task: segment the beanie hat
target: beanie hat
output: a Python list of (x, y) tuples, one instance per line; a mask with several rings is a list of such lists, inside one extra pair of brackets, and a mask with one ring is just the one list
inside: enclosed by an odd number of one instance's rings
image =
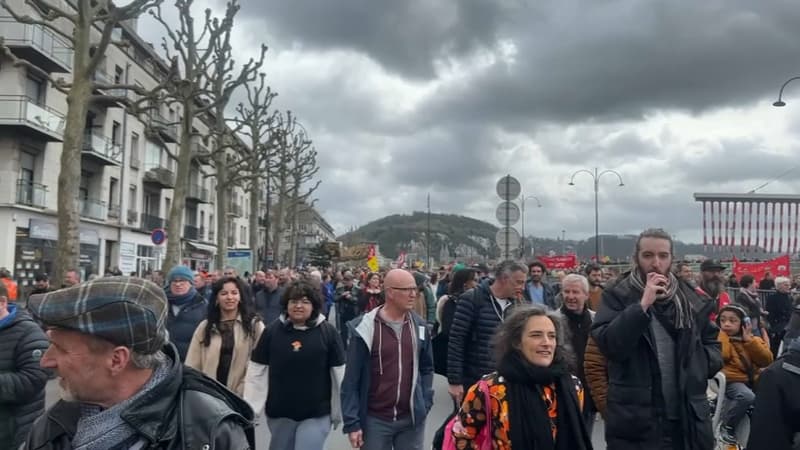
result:
[(172, 268), (169, 272), (167, 276), (167, 285), (171, 284), (174, 280), (186, 280), (192, 282), (194, 278), (193, 272), (186, 266), (180, 265)]

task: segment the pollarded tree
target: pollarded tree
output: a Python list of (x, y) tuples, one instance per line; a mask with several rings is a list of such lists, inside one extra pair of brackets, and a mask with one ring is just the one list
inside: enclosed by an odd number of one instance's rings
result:
[[(116, 102), (134, 110), (147, 98), (160, 89), (145, 91), (142, 87), (133, 85), (97, 83), (94, 76), (110, 45), (125, 45), (112, 39), (121, 22), (137, 18), (142, 13), (158, 5), (163, 0), (134, 0), (125, 6), (120, 7), (110, 0), (79, 0), (67, 3), (44, 0), (26, 0), (31, 9), (30, 14), (15, 10), (4, 0), (0, 4), (20, 23), (41, 26), (49, 30), (71, 45), (73, 50), (72, 78), (69, 82), (61, 78), (55, 79), (34, 64), (18, 58), (2, 43), (3, 52), (16, 66), (25, 68), (48, 80), (55, 89), (65, 94), (68, 107), (64, 127), (57, 196), (59, 238), (57, 244), (54, 279), (50, 281), (57, 286), (61, 285), (64, 271), (68, 268), (77, 267), (79, 262), (79, 217), (78, 202), (81, 174), (81, 151), (84, 141), (84, 131), (89, 106), (96, 102)], [(97, 91), (114, 92), (122, 89), (135, 91), (140, 97), (134, 102), (125, 96), (101, 95)]]

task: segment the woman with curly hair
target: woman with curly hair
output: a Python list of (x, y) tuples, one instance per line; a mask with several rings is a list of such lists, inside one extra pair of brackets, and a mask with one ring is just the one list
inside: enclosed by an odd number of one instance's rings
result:
[[(572, 356), (569, 351), (560, 314), (537, 306), (520, 306), (499, 327), (494, 339), (494, 347), (497, 360), (497, 371), (485, 376), (468, 390), (458, 414), (459, 420), (453, 428), (453, 435), (458, 449), (472, 449), (485, 448), (477, 440), (490, 439), (493, 450), (531, 450), (535, 449), (566, 450), (586, 450), (592, 448), (591, 439), (582, 418), (583, 390), (577, 378), (571, 374)], [(483, 400), (488, 397), (488, 406)]]
[(249, 286), (239, 277), (227, 277), (219, 280), (214, 284), (211, 293), (211, 300), (208, 305), (207, 318), (198, 325), (190, 343), (185, 364), (217, 380), (239, 396), (243, 396), (245, 375), (252, 351), (258, 342), (265, 327), (260, 318), (253, 309)]
[(372, 272), (367, 276), (364, 288), (359, 291), (358, 300), (358, 306), (361, 313), (366, 313), (376, 308), (384, 303), (384, 294), (381, 285), (381, 278), (380, 274), (376, 272)]

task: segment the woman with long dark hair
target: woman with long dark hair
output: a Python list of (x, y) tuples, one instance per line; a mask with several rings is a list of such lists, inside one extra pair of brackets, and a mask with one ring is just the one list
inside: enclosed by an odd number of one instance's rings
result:
[(381, 275), (376, 272), (371, 272), (366, 278), (365, 286), (359, 291), (358, 300), (358, 306), (361, 313), (366, 313), (379, 306), (384, 303), (384, 294), (381, 285)]
[(247, 372), (244, 397), (258, 416), (265, 409), (271, 435), (270, 450), (301, 450), (322, 449), (332, 426), (341, 423), (339, 392), (344, 372), (345, 354), (339, 334), (322, 313), (323, 305), (319, 288), (303, 281), (292, 282), (286, 289), (281, 302), (283, 312), (278, 320), (269, 325), (253, 353)]
[(246, 371), (252, 352), (260, 338), (265, 326), (254, 310), (249, 287), (243, 280), (237, 277), (226, 277), (217, 281), (212, 287), (211, 300), (208, 305), (207, 318), (199, 324), (190, 343), (185, 364), (202, 372), (218, 381), (240, 396), (244, 394), (244, 384)]
[(571, 374), (572, 358), (565, 337), (565, 328), (559, 313), (547, 310), (540, 306), (519, 306), (500, 326), (493, 340), (498, 370), (485, 376), (467, 391), (458, 415), (459, 421), (452, 427), (457, 449), (482, 449), (477, 441), (487, 426), (492, 449), (497, 450), (512, 449), (517, 450), (550, 449), (563, 450), (592, 450), (592, 442), (582, 418), (583, 390), (577, 378)]

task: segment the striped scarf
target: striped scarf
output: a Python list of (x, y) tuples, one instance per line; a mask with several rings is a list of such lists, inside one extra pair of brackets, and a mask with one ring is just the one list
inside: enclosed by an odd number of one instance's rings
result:
[[(680, 282), (671, 271), (667, 276), (669, 280), (665, 292), (657, 296), (654, 306), (655, 313), (664, 315), (671, 323), (675, 329), (685, 329), (692, 328), (691, 306), (687, 297), (679, 290)], [(637, 265), (630, 273), (629, 280), (633, 288), (644, 293), (645, 287), (644, 278)]]

